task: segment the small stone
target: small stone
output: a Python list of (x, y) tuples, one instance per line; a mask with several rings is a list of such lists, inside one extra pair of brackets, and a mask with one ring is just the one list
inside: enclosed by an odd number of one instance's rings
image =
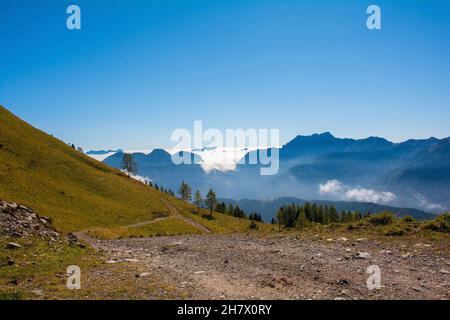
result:
[(43, 296), (43, 291), (41, 290), (32, 290), (31, 293), (32, 293), (39, 296)]
[(194, 274), (204, 274), (207, 272), (205, 271), (198, 271), (194, 272)]
[(355, 256), (355, 258), (360, 259), (368, 259), (370, 258), (370, 254), (366, 252), (358, 252)]
[(450, 274), (450, 271), (448, 271), (443, 269), (442, 268), (439, 272), (443, 274)]
[(150, 276), (150, 273), (146, 272), (142, 273), (139, 275), (139, 277), (144, 278)]

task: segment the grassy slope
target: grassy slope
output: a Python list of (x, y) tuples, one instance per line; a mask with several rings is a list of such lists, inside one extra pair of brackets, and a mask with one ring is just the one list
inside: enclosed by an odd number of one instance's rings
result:
[(29, 206), (42, 214), (50, 217), (57, 228), (63, 231), (76, 231), (95, 226), (111, 226), (131, 223), (151, 218), (153, 212), (167, 211), (166, 207), (159, 201), (160, 193), (126, 177), (119, 172), (74, 150), (62, 142), (30, 126), (0, 106), (0, 145), (4, 145), (0, 149), (0, 198)]
[[(141, 183), (128, 178), (119, 171), (74, 150), (59, 140), (27, 124), (0, 106), (0, 199), (12, 201), (31, 207), (42, 215), (50, 217), (57, 229), (65, 232), (85, 230), (98, 227), (109, 228), (132, 224), (141, 221), (152, 220), (154, 212), (169, 212), (166, 203), (168, 201), (185, 215), (197, 220), (215, 232), (246, 231), (250, 221), (226, 216), (215, 213), (216, 219), (211, 221), (192, 214), (193, 206), (146, 186)], [(160, 229), (145, 230), (145, 234), (160, 234), (183, 233), (183, 226), (180, 222), (172, 226), (167, 223), (159, 223)], [(186, 227), (186, 233), (196, 233), (190, 228)]]

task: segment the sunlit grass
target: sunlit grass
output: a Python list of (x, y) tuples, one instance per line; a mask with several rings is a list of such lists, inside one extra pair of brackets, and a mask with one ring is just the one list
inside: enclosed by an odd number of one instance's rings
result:
[(162, 236), (171, 236), (187, 234), (201, 234), (200, 230), (182, 221), (175, 218), (170, 218), (142, 226), (129, 228), (124, 227), (108, 228), (99, 228), (89, 231), (88, 234), (94, 238), (107, 240), (111, 239), (132, 238)]

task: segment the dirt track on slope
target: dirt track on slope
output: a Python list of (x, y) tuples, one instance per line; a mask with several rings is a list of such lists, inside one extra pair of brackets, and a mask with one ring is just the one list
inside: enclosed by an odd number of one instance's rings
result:
[[(273, 235), (261, 236), (251, 235), (217, 235), (161, 237), (104, 241), (90, 239), (91, 244), (103, 253), (109, 263), (131, 263), (144, 274), (152, 274), (171, 284), (186, 297), (193, 299), (401, 299), (450, 299), (450, 257), (439, 248), (425, 243), (416, 243), (406, 246), (393, 242), (388, 245), (372, 240), (351, 241), (344, 239), (336, 239), (325, 241), (315, 239), (307, 240), (300, 240), (293, 237)], [(366, 284), (369, 275), (365, 272), (370, 265), (378, 265), (381, 270), (381, 289), (369, 290)]]

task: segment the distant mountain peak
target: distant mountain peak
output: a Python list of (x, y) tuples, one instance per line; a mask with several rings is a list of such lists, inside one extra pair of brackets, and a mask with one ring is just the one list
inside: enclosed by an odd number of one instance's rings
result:
[(320, 136), (318, 137), (327, 138), (335, 138), (335, 136), (329, 132), (322, 132), (324, 133), (316, 134), (316, 135)]
[(166, 155), (170, 155), (166, 150), (157, 148), (157, 149), (152, 150), (148, 155), (151, 156), (157, 156)]

